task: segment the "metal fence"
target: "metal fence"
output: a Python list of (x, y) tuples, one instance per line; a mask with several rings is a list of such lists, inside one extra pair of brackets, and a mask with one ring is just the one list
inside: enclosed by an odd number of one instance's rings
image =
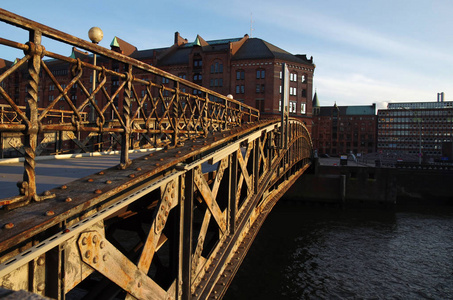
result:
[[(17, 133), (20, 138), (22, 153), (25, 159), (24, 166), (24, 181), (19, 184), (20, 196), (0, 202), (4, 205), (18, 202), (27, 203), (33, 200), (38, 201), (50, 197), (45, 195), (40, 196), (36, 194), (35, 160), (41, 142), (46, 140), (45, 133), (65, 133), (72, 142), (67, 147), (72, 151), (121, 150), (120, 167), (125, 169), (130, 163), (128, 150), (134, 148), (173, 147), (181, 146), (186, 141), (238, 126), (245, 122), (253, 122), (259, 120), (260, 116), (258, 110), (171, 74), (145, 63), (124, 55), (0, 9), (0, 20), (29, 32), (29, 42), (23, 43), (0, 38), (0, 44), (5, 46), (23, 50), (24, 56), (5, 68), (0, 75), (0, 96), (1, 112), (0, 133)], [(48, 51), (42, 43), (42, 36), (90, 52), (92, 56), (86, 54), (87, 59), (62, 55)], [(48, 88), (47, 84), (51, 85), (54, 90), (50, 99), (39, 99), (41, 90)], [(63, 76), (55, 71), (55, 66), (65, 66)], [(74, 99), (74, 90), (78, 90), (79, 99)], [(100, 57), (99, 64), (96, 64), (96, 56)], [(24, 94), (23, 106), (19, 105)], [(60, 119), (54, 117), (60, 111)]]

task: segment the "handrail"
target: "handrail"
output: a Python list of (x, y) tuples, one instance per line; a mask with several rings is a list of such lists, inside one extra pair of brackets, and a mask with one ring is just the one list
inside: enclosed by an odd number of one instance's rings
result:
[[(39, 153), (40, 142), (44, 133), (53, 132), (69, 133), (75, 145), (85, 152), (91, 151), (87, 147), (99, 147), (102, 152), (104, 145), (114, 151), (121, 147), (120, 168), (126, 168), (131, 162), (127, 150), (139, 148), (179, 147), (187, 140), (201, 137), (205, 138), (210, 134), (240, 126), (245, 122), (254, 122), (260, 119), (259, 110), (143, 62), (97, 45), (4, 10), (0, 8), (0, 21), (29, 31), (29, 41), (25, 44), (0, 38), (0, 44), (23, 50), (24, 56), (0, 74), (0, 101), (9, 106), (14, 114), (13, 121), (3, 120), (0, 126), (0, 132), (14, 132), (23, 134), (24, 172), (24, 181), (20, 190), (21, 195), (11, 202), (28, 202), (32, 200), (39, 201), (48, 196), (36, 196), (35, 167), (35, 158)], [(93, 58), (100, 54), (102, 58), (99, 66), (88, 54), (79, 58), (69, 57), (48, 51), (41, 42), (43, 36), (93, 53)], [(64, 76), (53, 74), (52, 66), (60, 62), (68, 69)], [(64, 116), (59, 123), (50, 122), (55, 111), (65, 111)], [(99, 74), (98, 78), (92, 78), (98, 85), (93, 85), (88, 77), (94, 69)], [(124, 65), (124, 73), (117, 70), (113, 65)], [(21, 98), (25, 93), (25, 106), (20, 104)], [(73, 91), (81, 95), (79, 99), (73, 98)], [(43, 91), (46, 85), (53, 86), (52, 90)], [(38, 99), (41, 93), (49, 99)], [(158, 82), (158, 78), (165, 78), (165, 82)], [(218, 100), (210, 101), (210, 95)], [(69, 149), (59, 149), (60, 153)]]

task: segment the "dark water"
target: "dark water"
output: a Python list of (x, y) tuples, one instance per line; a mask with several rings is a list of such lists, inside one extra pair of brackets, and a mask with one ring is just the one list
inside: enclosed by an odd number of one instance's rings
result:
[(453, 299), (453, 206), (438, 206), (394, 208), (345, 208), (312, 206), (280, 202), (269, 215), (224, 298), (228, 300), (237, 299)]

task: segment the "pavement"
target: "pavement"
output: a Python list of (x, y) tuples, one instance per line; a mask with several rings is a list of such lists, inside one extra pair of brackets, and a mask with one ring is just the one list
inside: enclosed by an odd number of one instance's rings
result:
[[(84, 177), (119, 164), (120, 160), (119, 154), (101, 156), (72, 158), (68, 159), (40, 160), (36, 161), (37, 191), (39, 194), (45, 191)], [(18, 195), (19, 191), (16, 183), (23, 180), (24, 166), (23, 162), (14, 162), (16, 163), (0, 164), (0, 199)], [(146, 153), (131, 153), (129, 158), (134, 159), (146, 155)]]

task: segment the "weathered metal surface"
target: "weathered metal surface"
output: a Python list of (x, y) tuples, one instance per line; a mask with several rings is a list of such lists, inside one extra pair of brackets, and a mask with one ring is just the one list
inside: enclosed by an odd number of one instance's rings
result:
[[(16, 148), (25, 152), (24, 179), (17, 197), (0, 200), (0, 282), (0, 286), (15, 290), (23, 288), (39, 295), (60, 299), (71, 298), (125, 297), (129, 299), (196, 299), (221, 298), (266, 216), (283, 193), (310, 164), (312, 148), (309, 133), (303, 124), (295, 120), (288, 120), (288, 147), (282, 147), (280, 136), (281, 122), (274, 120), (259, 120), (259, 111), (148, 65), (0, 9), (0, 20), (30, 31), (30, 41), (24, 45), (0, 38), (0, 44), (25, 50), (25, 56), (0, 76), (1, 84), (20, 71), (28, 76), (27, 101), (25, 106), (16, 105), (5, 85), (0, 85), (1, 115), (0, 132), (16, 135)], [(123, 154), (117, 166), (80, 179), (37, 196), (34, 181), (34, 164), (37, 154), (54, 142), (56, 153), (66, 150), (60, 144), (70, 140), (81, 152), (96, 149), (122, 149)], [(119, 73), (113, 69), (49, 52), (39, 43), (42, 35), (98, 54), (107, 59), (124, 64), (126, 73)], [(37, 72), (43, 74), (56, 88), (58, 96), (43, 107), (39, 107), (36, 95), (40, 82)], [(71, 71), (64, 84), (55, 76), (44, 57), (49, 57), (68, 64)], [(155, 152), (130, 161), (126, 150), (135, 147), (156, 148)], [(88, 91), (89, 82), (81, 74), (95, 70), (99, 75), (94, 91)], [(76, 85), (84, 92), (84, 99), (77, 105), (72, 101), (69, 90)], [(119, 80), (118, 88), (112, 91), (105, 87), (113, 75)], [(166, 86), (155, 81), (156, 75), (174, 82), (174, 86)], [(202, 97), (183, 92), (182, 87), (203, 91)], [(122, 110), (114, 106), (114, 98), (122, 94)], [(135, 71), (152, 76), (145, 79), (136, 77)], [(138, 97), (137, 86), (144, 86), (143, 97)], [(56, 109), (61, 101), (68, 104), (65, 110)], [(219, 98), (220, 102), (209, 102), (209, 94)], [(145, 103), (150, 105), (150, 112), (144, 113)]]
[[(55, 152), (68, 151), (96, 151), (121, 149), (120, 168), (126, 168), (130, 163), (127, 149), (142, 147), (175, 147), (197, 137), (205, 137), (209, 134), (237, 126), (244, 122), (259, 121), (259, 112), (255, 109), (142, 62), (96, 45), (0, 9), (0, 20), (22, 28), (30, 32), (30, 38), (26, 45), (0, 38), (0, 44), (25, 50), (25, 56), (0, 75), (1, 131), (15, 132), (23, 137), (23, 144), (19, 151), (25, 156), (24, 169), (24, 182), (21, 186), (17, 197), (0, 201), (0, 205), (7, 205), (10, 209), (49, 198), (54, 195), (36, 195), (35, 158), (51, 140), (42, 138), (45, 132), (72, 132), (72, 139), (76, 147), (62, 149), (61, 144), (55, 143)], [(101, 55), (102, 59), (99, 66), (94, 63), (60, 55), (47, 51), (40, 41), (43, 36), (92, 52), (94, 56)], [(51, 83), (56, 92), (44, 107), (40, 107), (45, 101), (38, 102), (38, 90), (48, 88), (41, 85), (44, 80)], [(16, 104), (17, 77), (27, 81), (25, 107)], [(55, 65), (56, 61), (65, 67), (69, 74), (63, 77), (54, 75), (50, 65)], [(84, 98), (75, 100), (71, 97), (73, 88), (81, 89)], [(66, 107), (65, 113), (60, 119), (56, 119), (59, 105)], [(119, 73), (112, 65), (123, 63), (126, 73)], [(98, 70), (99, 76), (91, 79), (83, 74)], [(168, 86), (157, 82), (157, 78), (163, 78), (172, 85)], [(203, 92), (200, 96), (184, 92), (195, 90)], [(214, 102), (209, 100), (210, 95), (220, 100)], [(114, 78), (119, 85), (109, 86)], [(118, 96), (122, 109), (118, 108)], [(54, 58), (51, 63), (46, 58)]]

